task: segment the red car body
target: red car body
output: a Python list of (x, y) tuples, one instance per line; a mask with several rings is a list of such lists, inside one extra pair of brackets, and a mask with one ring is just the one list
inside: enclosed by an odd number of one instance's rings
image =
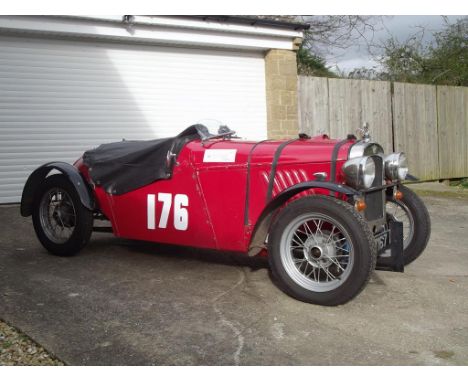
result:
[[(110, 220), (114, 235), (124, 238), (239, 252), (248, 252), (254, 230), (259, 219), (267, 205), (267, 193), (272, 162), (276, 151), (284, 141), (272, 140), (261, 143), (238, 140), (219, 140), (202, 143), (199, 139), (188, 143), (179, 154), (170, 179), (159, 180), (148, 185), (121, 195), (113, 195), (105, 192), (102, 187), (94, 186), (94, 193), (99, 210)], [(283, 150), (278, 161), (272, 194), (272, 198), (286, 189), (300, 183), (315, 180), (314, 174), (322, 172), (330, 173), (332, 151), (338, 141), (329, 139), (325, 136), (319, 136), (311, 139), (300, 139), (287, 145)], [(235, 150), (234, 162), (205, 162), (204, 158), (206, 150)], [(187, 212), (187, 225), (179, 230), (173, 223), (177, 218), (173, 200), (176, 195), (185, 195), (187, 203), (180, 207)], [(349, 147), (355, 140), (351, 140), (340, 148), (337, 163), (338, 182), (343, 182), (340, 167), (347, 159)], [(166, 224), (159, 224), (164, 203), (157, 200), (160, 194), (171, 195), (170, 206)], [(156, 195), (154, 205), (156, 224), (149, 229), (148, 221), (153, 212), (148, 210), (148, 195)], [(87, 168), (80, 159), (75, 165), (88, 182), (92, 183)], [(330, 190), (317, 188), (305, 192), (314, 193), (329, 194)]]

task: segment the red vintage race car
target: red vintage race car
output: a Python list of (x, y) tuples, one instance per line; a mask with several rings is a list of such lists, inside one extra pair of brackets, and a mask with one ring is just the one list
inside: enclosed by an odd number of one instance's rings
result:
[(424, 251), (430, 235), (430, 218), (422, 201), (409, 189), (400, 183), (409, 176), (404, 153), (385, 155), (381, 146), (371, 141), (367, 131), (361, 140), (352, 135), (343, 140), (332, 140), (325, 135), (310, 137), (301, 134), (297, 139), (253, 142), (237, 139), (229, 128), (222, 125), (214, 135), (203, 125), (197, 123), (175, 137), (148, 141), (127, 141), (105, 144), (87, 152), (72, 165), (61, 162), (47, 163), (34, 171), (25, 184), (21, 204), (21, 215), (32, 216), (35, 231), (42, 245), (53, 254), (65, 256), (75, 254), (85, 246), (94, 230), (103, 229), (92, 224), (97, 218), (110, 221), (109, 229), (116, 237), (257, 255), (268, 256), (270, 267), (282, 290), (300, 300), (321, 305), (337, 305), (347, 302), (362, 290), (374, 269), (400, 271)]

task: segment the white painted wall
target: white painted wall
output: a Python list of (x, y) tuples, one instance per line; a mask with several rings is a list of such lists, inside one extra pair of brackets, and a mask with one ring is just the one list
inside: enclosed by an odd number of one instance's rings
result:
[(264, 58), (261, 52), (243, 52), (231, 50), (195, 49), (127, 44), (111, 42), (64, 40), (0, 35), (0, 203), (18, 202), (27, 176), (38, 166), (52, 160), (72, 162), (85, 150), (105, 142), (123, 139), (145, 139), (175, 135), (189, 125), (205, 118), (219, 119), (245, 137), (260, 140), (266, 137), (266, 111)]

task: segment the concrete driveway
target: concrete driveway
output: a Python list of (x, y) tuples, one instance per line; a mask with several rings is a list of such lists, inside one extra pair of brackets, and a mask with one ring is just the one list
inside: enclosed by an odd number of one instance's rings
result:
[(433, 222), (433, 234), (428, 248), (421, 258), (407, 268), (404, 274), (377, 272), (365, 290), (353, 301), (343, 306), (330, 308), (304, 304), (285, 295), (275, 287), (270, 278), (266, 262), (261, 259), (248, 259), (222, 254), (144, 244), (120, 240), (105, 234), (94, 234), (91, 243), (80, 255), (70, 258), (49, 256), (36, 239), (30, 219), (20, 218), (18, 206), (0, 206), (0, 318), (21, 329), (69, 365), (186, 365), (190, 364), (221, 365), (378, 365), (447, 365), (468, 364), (468, 198), (424, 196)]

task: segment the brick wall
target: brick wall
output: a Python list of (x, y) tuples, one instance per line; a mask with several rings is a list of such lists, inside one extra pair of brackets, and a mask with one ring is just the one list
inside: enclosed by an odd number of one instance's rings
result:
[(267, 120), (268, 138), (288, 138), (297, 136), (299, 127), (298, 126), (297, 82), (296, 52), (291, 50), (280, 50), (274, 49), (268, 51), (265, 57), (266, 81), (267, 115)]

